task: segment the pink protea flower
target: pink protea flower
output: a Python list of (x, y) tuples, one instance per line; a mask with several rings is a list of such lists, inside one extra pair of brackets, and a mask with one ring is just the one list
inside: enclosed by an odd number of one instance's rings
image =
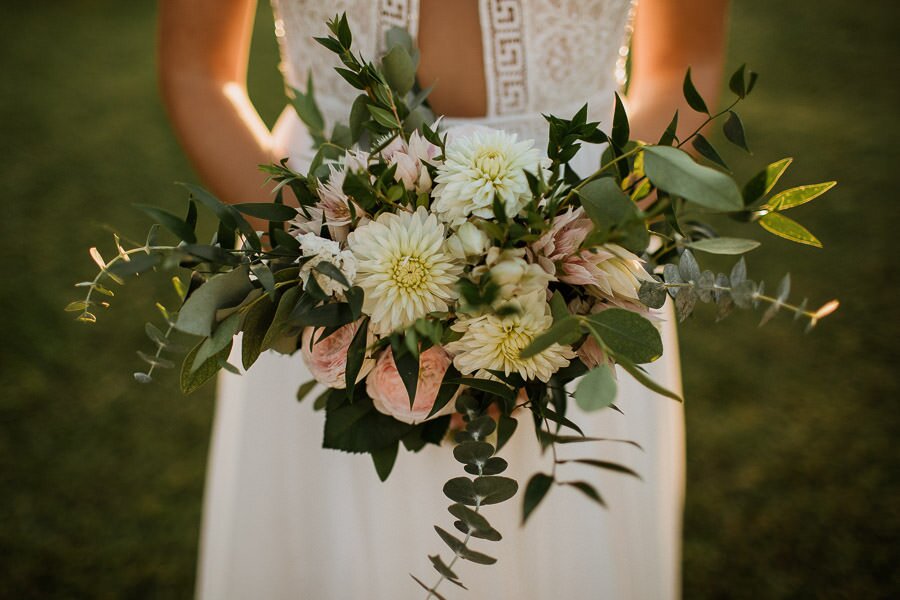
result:
[[(317, 328), (307, 327), (302, 333), (301, 355), (310, 372), (319, 383), (330, 388), (344, 389), (346, 385), (345, 377), (348, 348), (359, 327), (359, 321), (344, 326), (326, 338), (319, 339), (325, 328)], [(367, 356), (357, 378), (357, 382), (364, 378), (375, 365), (375, 360)], [(317, 341), (311, 344), (314, 335)], [(373, 339), (368, 339), (367, 345), (371, 343)]]
[(584, 286), (591, 295), (629, 309), (642, 308), (638, 295), (642, 281), (648, 281), (653, 279), (644, 269), (639, 257), (618, 245), (610, 243), (587, 249), (579, 249), (587, 236), (593, 229), (593, 224), (585, 215), (582, 208), (570, 209), (555, 218), (550, 230), (531, 246), (537, 263), (551, 274), (555, 274), (560, 281), (577, 286)]
[[(412, 424), (424, 421), (434, 405), (445, 373), (452, 361), (450, 355), (441, 347), (435, 346), (420, 354), (419, 373), (415, 400), (411, 409), (407, 391), (399, 374), (390, 348), (386, 349), (379, 357), (375, 366), (366, 381), (368, 395), (372, 398), (375, 408), (380, 412), (401, 421)], [(454, 409), (452, 401), (434, 417), (446, 414)]]
[(425, 193), (431, 190), (432, 181), (425, 163), (431, 163), (441, 150), (435, 145), (429, 142), (417, 132), (413, 132), (408, 142), (404, 142), (401, 138), (397, 138), (381, 151), (381, 155), (392, 166), (396, 165), (395, 180), (403, 184), (405, 189), (419, 193)]

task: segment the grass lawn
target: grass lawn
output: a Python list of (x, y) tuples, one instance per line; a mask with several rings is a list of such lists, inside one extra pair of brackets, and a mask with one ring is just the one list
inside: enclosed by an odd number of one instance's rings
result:
[[(688, 427), (688, 478), (684, 556), (685, 598), (883, 598), (900, 596), (897, 544), (900, 530), (897, 440), (900, 434), (895, 283), (900, 275), (889, 246), (899, 215), (891, 175), (898, 166), (896, 112), (898, 106), (896, 8), (890, 0), (857, 5), (839, 1), (736, 0), (733, 6), (731, 64), (747, 60), (763, 77), (742, 113), (755, 154), (751, 161), (735, 156), (736, 171), (745, 176), (762, 163), (797, 154), (786, 184), (839, 179), (839, 188), (794, 214), (826, 243), (825, 251), (794, 247), (761, 231), (753, 234), (766, 245), (749, 256), (751, 275), (773, 283), (790, 267), (796, 292), (816, 302), (840, 296), (842, 309), (809, 337), (783, 316), (759, 331), (755, 315), (740, 314), (717, 326), (703, 309), (682, 328)], [(211, 388), (182, 398), (171, 377), (149, 387), (135, 385), (130, 374), (141, 366), (133, 351), (147, 346), (138, 322), (156, 317), (149, 297), (165, 287), (164, 277), (132, 282), (95, 327), (77, 325), (60, 308), (78, 296), (70, 284), (93, 275), (88, 246), (111, 247), (107, 223), (140, 240), (149, 222), (130, 203), (154, 203), (181, 212), (185, 196), (170, 182), (195, 179), (170, 131), (157, 94), (154, 69), (155, 3), (82, 0), (62, 3), (5, 3), (0, 9), (0, 65), (6, 81), (0, 89), (0, 176), (5, 198), (1, 230), (4, 283), (0, 297), (5, 340), (0, 349), (0, 556), (0, 598), (184, 598), (192, 592), (206, 454), (213, 407)], [(258, 14), (250, 90), (270, 124), (283, 104), (270, 12), (264, 2)]]

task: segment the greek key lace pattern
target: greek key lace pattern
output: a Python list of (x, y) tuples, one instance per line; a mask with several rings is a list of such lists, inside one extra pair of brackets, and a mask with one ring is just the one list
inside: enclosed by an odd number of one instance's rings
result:
[[(512, 129), (525, 136), (538, 138), (545, 125), (539, 114), (550, 112), (569, 117), (585, 101), (589, 101), (592, 118), (608, 121), (613, 93), (622, 81), (634, 0), (479, 0), (488, 112), (484, 118), (468, 120), (491, 126)], [(358, 92), (347, 85), (333, 69), (334, 56), (313, 41), (311, 37), (325, 35), (324, 21), (341, 12), (346, 12), (354, 34), (354, 47), (365, 56), (375, 58), (383, 53), (385, 34), (391, 27), (405, 27), (416, 37), (420, 8), (418, 0), (272, 0), (276, 18), (275, 29), (281, 51), (281, 70), (288, 85), (304, 90), (308, 74), (312, 75), (318, 99), (328, 122), (346, 118), (346, 112)]]

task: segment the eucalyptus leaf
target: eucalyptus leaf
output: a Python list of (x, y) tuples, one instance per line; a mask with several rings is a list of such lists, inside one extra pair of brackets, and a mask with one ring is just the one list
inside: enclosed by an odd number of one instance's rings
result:
[(220, 350), (233, 341), (233, 337), (237, 334), (240, 329), (243, 315), (237, 312), (230, 315), (217, 325), (212, 335), (207, 338), (197, 351), (191, 368), (192, 372), (198, 368), (208, 359), (218, 354)]
[(611, 308), (587, 317), (593, 333), (603, 347), (608, 347), (616, 356), (625, 358), (632, 362), (639, 364), (654, 361), (662, 355), (663, 350), (661, 338), (658, 330), (650, 321), (638, 314), (628, 310), (617, 308)]
[(518, 490), (518, 483), (513, 479), (501, 476), (482, 476), (475, 479), (473, 486), (474, 492), (481, 500), (481, 505), (489, 505), (503, 502), (514, 496)]
[(615, 401), (617, 390), (617, 385), (611, 369), (608, 365), (603, 364), (589, 371), (578, 383), (575, 394), (575, 400), (579, 407), (586, 412), (594, 412), (609, 406)]
[(216, 310), (237, 305), (253, 288), (248, 276), (248, 265), (242, 265), (224, 274), (215, 275), (198, 288), (189, 296), (180, 310), (174, 327), (186, 333), (203, 336), (209, 336), (212, 332)]
[(754, 240), (728, 237), (720, 237), (694, 241), (687, 245), (692, 249), (714, 254), (727, 255), (739, 255), (750, 251), (760, 246), (760, 243)]
[(449, 499), (462, 504), (472, 506), (476, 505), (478, 501), (473, 482), (473, 480), (467, 477), (456, 477), (447, 481), (443, 487), (443, 492)]
[(667, 146), (648, 146), (644, 148), (645, 154), (645, 171), (651, 182), (662, 190), (681, 197), (701, 206), (715, 210), (734, 211), (743, 208), (743, 199), (733, 179), (720, 171), (698, 164), (687, 154), (679, 149)]

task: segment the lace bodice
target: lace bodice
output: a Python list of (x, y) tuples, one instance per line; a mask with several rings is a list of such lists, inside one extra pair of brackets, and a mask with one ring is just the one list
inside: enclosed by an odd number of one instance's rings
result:
[[(611, 112), (613, 93), (624, 78), (624, 64), (634, 0), (479, 0), (480, 21), (483, 40), (488, 112), (485, 117), (465, 120), (514, 131), (524, 136), (539, 139), (546, 136), (546, 124), (539, 114), (551, 112), (564, 117), (571, 116), (585, 101), (589, 102), (591, 118), (607, 122)], [(334, 56), (311, 38), (326, 35), (325, 21), (337, 13), (345, 12), (354, 34), (354, 47), (365, 56), (374, 58), (383, 52), (386, 31), (395, 26), (406, 28), (415, 39), (417, 33), (419, 0), (272, 0), (276, 18), (275, 29), (281, 51), (281, 70), (288, 85), (305, 90), (307, 74), (312, 73), (317, 98), (327, 121), (345, 120), (349, 106), (357, 93), (333, 70)]]

